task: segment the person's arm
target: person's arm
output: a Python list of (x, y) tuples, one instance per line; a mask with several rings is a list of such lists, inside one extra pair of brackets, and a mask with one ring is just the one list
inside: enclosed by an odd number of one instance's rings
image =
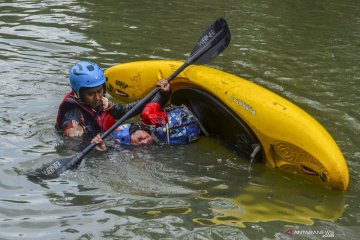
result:
[[(119, 119), (129, 111), (136, 105), (138, 101), (127, 104), (114, 104), (107, 110), (109, 114), (115, 118), (115, 119)], [(133, 113), (129, 118), (131, 118), (139, 114), (140, 114), (142, 109), (139, 109)]]
[[(160, 104), (161, 106), (165, 106), (168, 101), (169, 101), (171, 94), (171, 90), (170, 85), (167, 80), (163, 79), (158, 82), (158, 86), (160, 86), (161, 91), (157, 94), (155, 96), (150, 102), (156, 102)], [(121, 104), (123, 105), (118, 104), (106, 103), (107, 105), (103, 107), (105, 108), (103, 109), (108, 109), (107, 111), (116, 119), (120, 119), (123, 115), (132, 109), (138, 102), (138, 101), (135, 102), (127, 104)], [(132, 114), (129, 118), (131, 118), (141, 113), (143, 108), (140, 108)], [(108, 105), (109, 104), (112, 106), (108, 107)]]
[(63, 120), (61, 124), (61, 131), (63, 136), (70, 137), (79, 137), (84, 135), (85, 129), (85, 125), (83, 121), (82, 122), (83, 117), (81, 111), (77, 108), (72, 108), (67, 111), (64, 116)]
[(155, 102), (159, 103), (162, 107), (164, 107), (170, 99), (172, 92), (171, 87), (169, 83), (166, 79), (162, 79), (156, 84), (159, 86), (160, 86), (161, 91), (157, 94), (155, 96), (152, 100), (151, 102)]
[(100, 151), (106, 151), (107, 149), (105, 142), (101, 138), (98, 134), (92, 139), (85, 131), (85, 125), (84, 118), (81, 112), (78, 108), (73, 108), (66, 112), (61, 125), (62, 127), (62, 135), (69, 138), (68, 140), (71, 146), (75, 150), (81, 150), (89, 144), (89, 142), (97, 144), (96, 149)]

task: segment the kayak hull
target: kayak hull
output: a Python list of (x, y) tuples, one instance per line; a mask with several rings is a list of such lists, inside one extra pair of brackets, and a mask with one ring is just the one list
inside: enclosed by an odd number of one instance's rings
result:
[[(221, 122), (223, 118), (233, 121), (235, 125), (241, 127), (233, 129), (221, 129), (216, 133), (229, 132), (223, 138), (228, 135), (237, 136), (237, 140), (230, 140), (231, 144), (240, 146), (242, 142), (247, 146), (243, 151), (250, 157), (252, 153), (256, 160), (265, 162), (267, 166), (299, 175), (330, 189), (343, 191), (347, 189), (349, 181), (348, 169), (344, 157), (335, 141), (323, 126), (306, 112), (282, 97), (264, 88), (249, 81), (222, 71), (204, 66), (193, 65), (188, 67), (171, 82), (174, 97), (171, 101), (176, 103), (193, 104), (192, 110), (196, 106), (201, 123), (208, 124), (205, 128), (216, 129), (211, 123), (216, 118), (220, 121), (218, 125), (226, 126), (228, 121)], [(168, 76), (184, 63), (183, 62), (166, 60), (149, 60), (122, 64), (109, 68), (104, 72), (107, 79), (107, 91), (115, 98), (123, 102), (131, 102), (144, 97), (155, 87), (157, 81)], [(255, 154), (256, 145), (261, 145), (261, 151)], [(202, 108), (211, 115), (201, 116)], [(239, 136), (243, 136), (244, 141), (239, 142)], [(222, 116), (216, 112), (220, 109)], [(238, 128), (241, 134), (235, 133)], [(216, 104), (220, 106), (212, 108)]]

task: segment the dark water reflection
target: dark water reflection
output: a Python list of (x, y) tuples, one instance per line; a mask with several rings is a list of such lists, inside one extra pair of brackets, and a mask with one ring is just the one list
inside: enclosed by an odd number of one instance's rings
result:
[[(221, 3), (214, 1), (114, 1), (39, 0), (35, 1), (6, 1), (0, 3), (0, 137), (1, 141), (0, 150), (0, 238), (5, 239), (175, 239), (288, 239), (284, 232), (287, 225), (334, 231), (336, 239), (355, 239), (359, 224), (358, 195), (360, 145), (359, 66), (360, 5), (355, 1), (243, 1), (228, 1)], [(68, 67), (80, 59), (92, 60), (106, 67), (123, 62), (148, 59), (185, 59), (203, 28), (222, 15), (228, 20), (233, 37), (230, 47), (210, 65), (250, 80), (289, 99), (310, 113), (326, 127), (340, 146), (348, 162), (350, 174), (350, 187), (346, 193), (329, 192), (295, 177), (276, 172), (261, 165), (249, 166), (248, 162), (220, 144), (217, 140), (204, 138), (197, 144), (179, 147), (152, 146), (144, 149), (115, 149), (106, 154), (91, 153), (78, 170), (68, 173), (60, 179), (39, 183), (32, 182), (19, 173), (60, 156), (72, 154), (71, 150), (65, 150), (53, 129), (54, 120), (61, 97), (69, 90), (67, 76)], [(310, 239), (323, 239), (320, 235), (300, 236)]]

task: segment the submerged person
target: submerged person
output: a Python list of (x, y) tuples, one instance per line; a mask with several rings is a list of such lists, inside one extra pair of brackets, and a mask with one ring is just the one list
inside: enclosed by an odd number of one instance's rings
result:
[(201, 131), (199, 122), (189, 109), (185, 106), (172, 106), (162, 109), (161, 105), (155, 102), (153, 102), (146, 105), (141, 115), (141, 121), (137, 123), (130, 123), (119, 126), (112, 134), (113, 137), (117, 143), (128, 145), (148, 145), (153, 143), (175, 145), (181, 145), (195, 142), (199, 139)]
[[(92, 142), (101, 146), (104, 144), (98, 134), (107, 130), (119, 119), (133, 107), (137, 102), (126, 104), (114, 104), (105, 97), (106, 92), (106, 88), (105, 84), (106, 80), (103, 70), (96, 64), (91, 62), (83, 61), (74, 65), (69, 72), (69, 78), (71, 87), (71, 91), (65, 95), (59, 107), (55, 127), (59, 134), (72, 138), (77, 138), (92, 139)], [(165, 105), (169, 100), (171, 93), (170, 84), (165, 80), (160, 80), (158, 84), (162, 90), (153, 98), (152, 102), (156, 102), (161, 105)], [(133, 117), (141, 113), (141, 108), (132, 114), (129, 118)]]

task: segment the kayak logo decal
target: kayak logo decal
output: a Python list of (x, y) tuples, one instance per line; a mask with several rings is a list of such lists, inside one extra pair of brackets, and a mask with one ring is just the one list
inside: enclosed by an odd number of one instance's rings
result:
[(126, 89), (128, 86), (129, 85), (124, 82), (119, 80), (116, 80), (116, 85), (124, 89)]
[(252, 106), (251, 106), (245, 102), (233, 96), (230, 98), (232, 102), (233, 102), (239, 106), (243, 108), (249, 112), (253, 115), (257, 114), (256, 113), (256, 109), (255, 111)]
[(59, 169), (61, 167), (61, 163), (58, 161), (53, 162), (50, 166), (49, 166), (43, 170), (42, 171), (43, 174), (47, 176), (49, 176), (55, 173), (57, 169)]
[[(126, 89), (130, 86), (128, 84), (120, 80), (116, 80), (115, 83), (117, 86), (123, 89)], [(121, 90), (116, 88), (115, 90), (115, 94), (116, 94), (121, 97), (129, 97), (129, 95), (125, 92)], [(111, 92), (114, 92), (113, 88), (112, 90), (111, 88)]]
[(216, 33), (214, 32), (216, 31), (213, 30), (209, 31), (206, 35), (202, 37), (200, 41), (198, 43), (199, 47), (201, 47), (205, 44), (212, 38), (214, 37)]

